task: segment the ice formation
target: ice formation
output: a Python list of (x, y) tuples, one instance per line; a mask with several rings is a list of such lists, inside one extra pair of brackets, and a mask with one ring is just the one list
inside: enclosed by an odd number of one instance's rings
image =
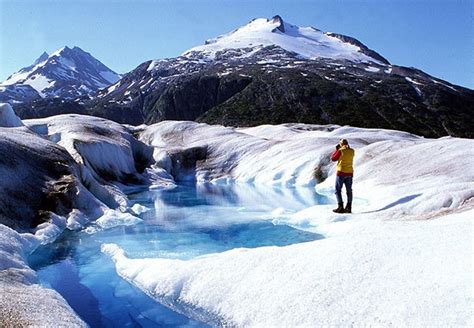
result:
[(18, 127), (23, 126), (23, 123), (15, 113), (12, 108), (10, 104), (2, 103), (4, 104), (0, 104), (0, 127)]
[[(31, 324), (50, 322), (83, 325), (57, 293), (37, 286), (35, 273), (27, 265), (25, 257), (38, 246), (52, 241), (65, 229), (80, 229), (91, 220), (95, 220), (89, 229), (105, 229), (118, 225), (136, 224), (140, 220), (135, 216), (149, 209), (137, 204), (131, 204), (125, 193), (135, 188), (171, 186), (179, 181), (195, 181), (200, 189), (205, 181), (216, 184), (232, 183), (314, 187), (320, 193), (332, 198), (334, 169), (328, 158), (339, 138), (346, 138), (356, 150), (353, 215), (339, 215), (332, 213), (330, 205), (316, 205), (295, 213), (278, 202), (285, 194), (265, 195), (261, 197), (275, 197), (275, 207), (270, 218), (274, 224), (285, 224), (324, 235), (324, 239), (288, 246), (233, 250), (183, 261), (156, 258), (131, 259), (116, 244), (103, 245), (102, 250), (112, 258), (119, 274), (158, 301), (195, 319), (217, 325), (248, 326), (276, 325), (280, 326), (309, 325), (471, 325), (472, 256), (471, 252), (474, 187), (474, 171), (466, 164), (474, 155), (472, 140), (456, 138), (427, 139), (407, 133), (389, 130), (300, 124), (268, 125), (249, 128), (234, 128), (187, 122), (166, 121), (149, 126), (131, 127), (88, 116), (64, 115), (20, 123), (8, 105), (1, 105), (0, 120), (5, 127), (0, 127), (0, 150), (10, 156), (0, 158), (0, 203), (12, 206), (7, 216), (3, 206), (0, 215), (0, 285), (5, 292), (0, 295), (0, 314), (11, 319), (13, 314), (24, 323), (30, 322), (19, 304), (29, 304), (37, 316)], [(48, 216), (31, 228), (27, 224), (41, 210), (46, 210)], [(51, 198), (53, 206), (46, 208), (35, 207), (43, 196)], [(22, 234), (7, 227), (23, 221)], [(38, 313), (48, 305), (52, 312)], [(41, 305), (32, 306), (36, 299), (41, 299)]]

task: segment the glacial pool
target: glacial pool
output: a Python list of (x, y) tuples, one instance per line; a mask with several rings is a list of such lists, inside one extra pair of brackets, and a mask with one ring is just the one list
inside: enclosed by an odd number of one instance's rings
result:
[(251, 185), (232, 185), (218, 186), (207, 184), (194, 186), (179, 186), (173, 189), (144, 191), (129, 195), (130, 200), (149, 209), (139, 215), (143, 222), (130, 226), (117, 226), (106, 230), (94, 229), (94, 224), (82, 231), (66, 231), (54, 243), (40, 247), (29, 258), (30, 266), (37, 271), (40, 283), (59, 292), (82, 319), (92, 327), (201, 327), (206, 325), (183, 316), (154, 301), (141, 291), (118, 276), (112, 260), (99, 250), (103, 243), (113, 243), (124, 249), (130, 258), (156, 258), (191, 259), (201, 255), (222, 252), (236, 248), (251, 248), (267, 246), (282, 246), (320, 239), (324, 236), (283, 225), (272, 224), (273, 213), (295, 212), (314, 205), (333, 203), (332, 199), (318, 194), (311, 188), (297, 188), (275, 187), (257, 188)]

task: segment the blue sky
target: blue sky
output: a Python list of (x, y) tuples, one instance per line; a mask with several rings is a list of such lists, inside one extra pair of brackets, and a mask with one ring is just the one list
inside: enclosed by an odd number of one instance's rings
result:
[(271, 17), (278, 13), (286, 21), (299, 26), (313, 26), (322, 30), (341, 33), (354, 37), (381, 54), (394, 64), (419, 68), (430, 74), (456, 84), (474, 89), (474, 43), (473, 0), (323, 0), (319, 1), (275, 0), (240, 1), (236, 0), (161, 0), (137, 0), (133, 1), (113, 0), (0, 0), (0, 81), (20, 68), (29, 65), (44, 51), (51, 52), (66, 45), (77, 46), (90, 53), (112, 69), (120, 73), (128, 72), (146, 60), (176, 56), (208, 39), (230, 31), (257, 17)]

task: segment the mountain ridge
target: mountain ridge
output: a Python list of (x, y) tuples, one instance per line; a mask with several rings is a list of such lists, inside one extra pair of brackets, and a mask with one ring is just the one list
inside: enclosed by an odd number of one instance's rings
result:
[(428, 137), (453, 136), (474, 138), (474, 133), (470, 127), (474, 125), (474, 121), (470, 112), (474, 105), (474, 91), (439, 79), (417, 69), (392, 64), (381, 55), (353, 37), (319, 30), (313, 27), (299, 27), (284, 21), (278, 14), (270, 19), (258, 18), (230, 32), (208, 40), (202, 45), (191, 48), (178, 57), (145, 61), (126, 74), (114, 84), (98, 90), (89, 99), (58, 101), (39, 99), (33, 102), (15, 105), (15, 109), (22, 118), (38, 117), (57, 114), (69, 109), (129, 124), (150, 124), (164, 120), (194, 120), (214, 124), (237, 126), (253, 126), (263, 124), (298, 123), (333, 124), (402, 130)]
[[(82, 98), (80, 97), (89, 96), (101, 88), (105, 87), (118, 80), (120, 76), (96, 59), (89, 53), (76, 46), (72, 48), (66, 46), (57, 50), (50, 55), (45, 52), (31, 65), (23, 68), (9, 76), (6, 80), (0, 83), (0, 87), (8, 87), (12, 93), (17, 86), (20, 89), (29, 86), (35, 90), (38, 94), (33, 96), (24, 98), (19, 97), (14, 100), (18, 102), (25, 101), (36, 100), (40, 98), (46, 98), (59, 97), (67, 99)], [(0, 101), (3, 95), (0, 91)]]

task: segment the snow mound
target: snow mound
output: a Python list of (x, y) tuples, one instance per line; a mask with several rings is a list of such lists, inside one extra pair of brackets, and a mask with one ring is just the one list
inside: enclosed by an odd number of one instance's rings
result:
[(12, 108), (10, 104), (4, 103), (0, 103), (0, 127), (19, 127), (24, 125), (20, 118), (16, 115)]
[(134, 138), (125, 127), (112, 121), (95, 117), (71, 114), (73, 115), (62, 115), (41, 119), (25, 120), (26, 125), (36, 132), (45, 136), (67, 149), (76, 162), (82, 164), (92, 172), (95, 178), (108, 180), (129, 182), (138, 179), (138, 170), (142, 171), (148, 163), (148, 152), (147, 147)]
[(223, 253), (209, 255), (186, 261), (165, 259), (130, 259), (116, 244), (102, 244), (102, 251), (110, 256), (115, 263), (118, 274), (141, 289), (151, 297), (177, 311), (215, 326), (276, 326), (283, 327), (320, 325), (325, 326), (468, 326), (472, 323), (471, 308), (471, 257), (472, 229), (465, 229), (470, 226), (474, 210), (462, 213), (453, 214), (437, 220), (399, 223), (395, 221), (341, 222), (335, 225), (345, 225), (344, 233), (336, 234), (331, 238), (283, 247), (265, 247), (254, 249), (236, 249)]
[(114, 210), (107, 210), (104, 215), (99, 218), (95, 221), (95, 224), (104, 229), (107, 229), (122, 225), (135, 225), (143, 220), (128, 213), (122, 213), (118, 211)]

